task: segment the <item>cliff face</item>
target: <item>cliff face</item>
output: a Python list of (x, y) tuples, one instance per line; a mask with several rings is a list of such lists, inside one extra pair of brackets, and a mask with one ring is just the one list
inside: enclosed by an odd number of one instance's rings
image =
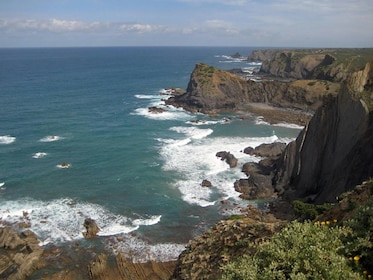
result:
[(371, 104), (373, 100), (373, 62), (369, 62), (363, 70), (352, 74), (343, 84), (339, 96), (331, 97), (318, 109), (309, 123), (300, 134), (295, 141), (289, 144), (282, 157), (280, 167), (275, 178), (277, 190), (293, 198), (302, 198), (317, 203), (329, 201), (335, 201), (337, 195), (352, 188), (358, 183), (373, 176), (373, 135), (372, 108)]
[(175, 96), (167, 100), (167, 103), (178, 107), (182, 107), (190, 111), (208, 113), (219, 111), (229, 111), (241, 109), (246, 109), (247, 103), (264, 103), (278, 107), (299, 109), (304, 110), (314, 110), (320, 106), (325, 96), (331, 94), (335, 94), (340, 85), (326, 81), (312, 81), (308, 80), (288, 82), (270, 81), (257, 82), (249, 81), (225, 71), (203, 64), (197, 64), (192, 74), (185, 94)]
[(340, 82), (346, 79), (347, 75), (362, 68), (366, 62), (373, 58), (373, 49), (312, 49), (310, 50), (261, 50), (255, 51), (247, 58), (250, 60), (258, 60), (263, 62), (260, 72), (279, 77), (299, 79), (319, 79)]

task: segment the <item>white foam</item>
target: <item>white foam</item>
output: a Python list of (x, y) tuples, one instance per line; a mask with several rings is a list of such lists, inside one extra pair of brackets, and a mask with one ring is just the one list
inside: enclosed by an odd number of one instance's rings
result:
[(160, 215), (154, 215), (156, 216), (152, 216), (148, 219), (134, 219), (132, 223), (137, 226), (141, 226), (144, 225), (148, 226), (150, 225), (154, 225), (160, 222), (162, 216)]
[(9, 144), (13, 143), (16, 139), (17, 138), (9, 135), (4, 135), (6, 136), (0, 136), (0, 144)]
[(36, 159), (42, 158), (48, 155), (46, 154), (48, 153), (42, 152), (36, 152), (38, 153), (34, 153), (32, 157)]
[(71, 164), (67, 163), (63, 163), (56, 165), (56, 167), (62, 169), (66, 169), (71, 167)]
[(293, 124), (282, 122), (281, 123), (275, 124), (272, 125), (274, 126), (283, 127), (292, 129), (301, 130), (305, 127), (304, 126), (296, 125), (298, 124)]
[(51, 142), (58, 141), (64, 138), (62, 138), (62, 137), (54, 135), (50, 135), (52, 136), (47, 136), (43, 138), (42, 138), (38, 141), (43, 142)]
[(178, 133), (182, 133), (193, 139), (200, 139), (204, 138), (213, 133), (213, 130), (211, 129), (201, 129), (193, 127), (172, 127), (169, 129)]
[[(163, 168), (168, 171), (173, 171), (180, 175), (181, 179), (175, 182), (175, 186), (180, 190), (183, 200), (191, 204), (196, 204), (205, 207), (215, 204), (218, 200), (230, 198), (236, 198), (240, 195), (234, 190), (233, 184), (235, 180), (246, 177), (241, 171), (241, 167), (243, 163), (251, 161), (258, 161), (261, 159), (243, 153), (242, 150), (248, 146), (255, 147), (263, 143), (271, 143), (277, 141), (282, 141), (277, 136), (265, 137), (208, 137), (212, 133), (212, 129), (201, 129), (194, 127), (173, 127), (170, 129), (186, 136), (186, 138), (178, 139), (157, 139), (163, 144), (160, 149), (160, 154), (164, 161)], [(216, 157), (216, 153), (220, 151), (230, 151), (238, 160), (238, 168), (230, 168), (228, 164)], [(206, 179), (212, 183), (213, 188), (202, 187), (201, 182)]]
[(255, 124), (258, 125), (271, 125), (271, 124), (265, 121), (264, 120), (262, 116), (259, 116), (255, 118)]
[(139, 99), (159, 99), (162, 98), (158, 95), (148, 95), (142, 94), (138, 94), (134, 96)]
[(137, 237), (128, 235), (118, 237), (109, 241), (108, 248), (110, 249), (116, 254), (121, 253), (136, 263), (144, 263), (150, 261), (160, 261), (164, 262), (176, 260), (183, 250), (185, 250), (186, 245), (184, 244), (169, 243), (151, 244)]
[(42, 244), (71, 241), (83, 238), (82, 232), (86, 232), (83, 225), (86, 217), (95, 220), (100, 230), (98, 236), (109, 236), (117, 234), (128, 233), (137, 229), (141, 226), (153, 225), (159, 222), (161, 218), (160, 216), (148, 216), (151, 218), (137, 219), (134, 221), (125, 216), (112, 213), (102, 206), (95, 204), (79, 202), (69, 199), (59, 199), (47, 202), (28, 199), (21, 199), (23, 200), (9, 201), (2, 202), (0, 206), (0, 219), (5, 222), (13, 223), (26, 222), (32, 226), (29, 228), (37, 234)]
[[(149, 119), (160, 120), (187, 120), (191, 118), (190, 114), (189, 114), (184, 110), (181, 108), (176, 108), (172, 106), (165, 106), (163, 101), (161, 102), (154, 102), (148, 105), (150, 106), (145, 108), (136, 108), (133, 114), (143, 116)], [(164, 112), (156, 113), (153, 112), (149, 112), (149, 107), (153, 107), (157, 107), (165, 110)]]
[(304, 126), (296, 125), (298, 124), (293, 124), (282, 122), (275, 124), (271, 124), (265, 121), (264, 121), (262, 116), (260, 116), (255, 119), (255, 124), (260, 125), (266, 125), (270, 126), (283, 127), (292, 129), (301, 130), (305, 127)]

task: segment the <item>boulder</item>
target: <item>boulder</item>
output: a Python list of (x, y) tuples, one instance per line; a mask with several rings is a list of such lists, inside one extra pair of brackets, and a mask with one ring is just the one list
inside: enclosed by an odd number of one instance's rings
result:
[(205, 180), (202, 181), (201, 186), (204, 187), (212, 187), (212, 183), (209, 181), (205, 179)]
[(84, 238), (88, 239), (95, 238), (97, 234), (100, 230), (96, 223), (93, 219), (89, 218), (86, 218), (83, 225), (86, 229), (86, 232), (83, 232), (83, 234)]
[(261, 157), (265, 157), (270, 158), (278, 157), (282, 154), (286, 147), (286, 143), (274, 142), (276, 143), (266, 144), (262, 144), (255, 148), (255, 149), (251, 147), (248, 147), (244, 149), (244, 153)]
[(236, 191), (241, 193), (240, 197), (243, 199), (254, 200), (254, 199), (273, 198), (275, 195), (274, 189), (272, 185), (270, 176), (262, 176), (259, 175), (255, 176), (251, 176), (247, 179), (239, 179), (234, 183), (234, 187)]
[(156, 107), (149, 107), (148, 110), (149, 114), (150, 113), (158, 114), (163, 113), (168, 111), (162, 108)]
[(236, 157), (232, 154), (229, 152), (223, 151), (216, 153), (216, 156), (221, 158), (221, 160), (225, 160), (228, 165), (229, 163), (230, 168), (233, 168), (237, 166), (238, 161)]

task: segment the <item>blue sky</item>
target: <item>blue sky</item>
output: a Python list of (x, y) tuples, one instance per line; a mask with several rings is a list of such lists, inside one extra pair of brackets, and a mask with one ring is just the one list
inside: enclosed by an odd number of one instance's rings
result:
[(0, 0), (0, 47), (87, 46), (231, 46), (286, 47), (373, 47), (373, 0), (170, 0)]

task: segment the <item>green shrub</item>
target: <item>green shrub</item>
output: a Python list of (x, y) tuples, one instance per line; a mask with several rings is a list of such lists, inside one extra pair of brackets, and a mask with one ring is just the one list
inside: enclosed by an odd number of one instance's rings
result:
[(349, 259), (339, 253), (343, 245), (341, 238), (351, 233), (347, 227), (334, 227), (315, 225), (310, 222), (302, 223), (296, 222), (292, 222), (280, 232), (274, 235), (270, 242), (262, 243), (254, 256), (244, 256), (231, 263), (223, 267), (223, 274), (222, 279), (226, 280), (237, 279), (243, 279), (247, 280), (256, 279), (260, 280), (277, 279), (363, 279), (363, 276), (352, 270)]
[(299, 200), (293, 200), (292, 205), (293, 209), (296, 215), (299, 220), (313, 220), (319, 215), (331, 208), (332, 204), (327, 204), (316, 205), (303, 202)]
[(373, 266), (373, 196), (370, 196), (368, 200), (364, 205), (359, 207), (353, 217), (344, 223), (344, 224), (352, 229), (352, 232), (343, 239), (345, 245), (343, 253), (352, 258), (356, 256), (360, 258), (359, 262), (364, 268), (369, 270), (372, 274)]
[(232, 215), (227, 219), (230, 220), (239, 220), (243, 219), (243, 216), (241, 215), (234, 214)]

